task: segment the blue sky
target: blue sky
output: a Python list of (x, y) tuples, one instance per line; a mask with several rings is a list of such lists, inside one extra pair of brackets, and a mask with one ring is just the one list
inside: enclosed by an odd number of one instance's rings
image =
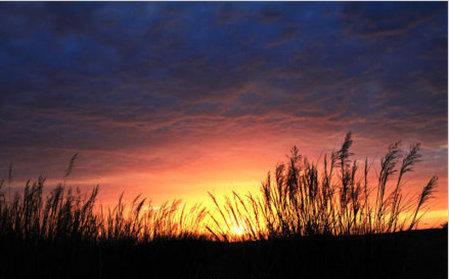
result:
[[(364, 155), (379, 156), (389, 142), (401, 139), (406, 143), (421, 142), (424, 148), (427, 176), (434, 170), (447, 179), (447, 2), (402, 2), (366, 3), (326, 2), (278, 3), (272, 2), (118, 3), (14, 3), (2, 2), (0, 7), (0, 125), (3, 135), (0, 140), (0, 162), (4, 173), (12, 161), (18, 178), (32, 177), (42, 173), (51, 178), (60, 176), (70, 155), (80, 152), (80, 170), (75, 175), (80, 181), (124, 174), (132, 170), (152, 175), (134, 183), (149, 185), (164, 183), (160, 173), (169, 169), (179, 169), (188, 164), (203, 166), (202, 158), (230, 160), (241, 154), (248, 158), (262, 156), (256, 166), (272, 168), (274, 159), (283, 158), (287, 146), (295, 144), (315, 154), (336, 146), (346, 131), (353, 131)], [(153, 194), (152, 186), (142, 186), (148, 193)]]

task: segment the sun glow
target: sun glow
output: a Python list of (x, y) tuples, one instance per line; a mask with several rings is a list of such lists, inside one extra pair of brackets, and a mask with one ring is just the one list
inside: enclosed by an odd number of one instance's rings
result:
[(236, 237), (240, 237), (244, 235), (245, 233), (245, 229), (243, 225), (239, 224), (233, 224), (230, 229), (231, 236), (232, 235)]

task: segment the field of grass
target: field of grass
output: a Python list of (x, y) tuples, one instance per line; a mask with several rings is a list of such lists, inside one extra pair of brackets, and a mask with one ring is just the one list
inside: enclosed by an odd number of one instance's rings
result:
[[(11, 193), (12, 169), (0, 186), (0, 272), (1, 278), (130, 278), (141, 275), (157, 278), (321, 278), (333, 276), (356, 278), (445, 278), (447, 268), (447, 229), (415, 230), (436, 187), (437, 177), (432, 177), (420, 188), (416, 199), (405, 199), (402, 190), (403, 180), (421, 158), (420, 145), (416, 144), (403, 151), (399, 142), (390, 145), (386, 154), (380, 161), (377, 179), (370, 179), (368, 160), (361, 162), (352, 160), (352, 136), (348, 133), (339, 149), (324, 157), (321, 163), (308, 161), (295, 146), (288, 162), (279, 166), (262, 184), (260, 194), (241, 195), (234, 193), (227, 197), (220, 198), (210, 194), (214, 207), (210, 208), (200, 205), (188, 207), (177, 200), (155, 207), (140, 196), (127, 205), (120, 197), (115, 208), (103, 208), (95, 202), (99, 190), (96, 186), (89, 194), (65, 185), (66, 180), (46, 194), (44, 190), (45, 178), (27, 183), (22, 192)], [(64, 181), (70, 176), (76, 160), (75, 154), (67, 168)]]
[(2, 239), (0, 247), (0, 278), (139, 278), (143, 277), (150, 278), (331, 278), (341, 276), (345, 278), (447, 278), (447, 230), (436, 230), (421, 230), (392, 234), (332, 237), (322, 236), (249, 242), (226, 243), (192, 239), (176, 240), (161, 240), (135, 245), (127, 241), (103, 242), (75, 241), (55, 241), (25, 242), (15, 239)]

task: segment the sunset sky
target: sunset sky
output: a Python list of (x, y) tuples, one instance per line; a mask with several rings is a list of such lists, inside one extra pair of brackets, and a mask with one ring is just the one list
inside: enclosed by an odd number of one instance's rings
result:
[(353, 131), (355, 141), (354, 159), (362, 159), (367, 155), (376, 171), (381, 157), (390, 143), (400, 139), (406, 148), (412, 143), (421, 142), (424, 157), (413, 173), (409, 173), (406, 188), (417, 191), (435, 174), (439, 176), (439, 186), (432, 209), (437, 216), (447, 217), (447, 152), (447, 3), (351, 3), (139, 3), (3, 3), (0, 9), (0, 175), (6, 178), (10, 162), (14, 169), (14, 182), (18, 185), (28, 178), (46, 175), (50, 184), (61, 181), (68, 161), (75, 152), (80, 153), (73, 174), (67, 182), (84, 188), (97, 184), (101, 185), (101, 198), (106, 202), (115, 200), (123, 190), (129, 198), (141, 192), (158, 203), (168, 199), (203, 200), (207, 191), (223, 194), (232, 190), (245, 191), (258, 189), (267, 172), (285, 160), (291, 146), (298, 145), (302, 153), (313, 160), (339, 146), (346, 132)]

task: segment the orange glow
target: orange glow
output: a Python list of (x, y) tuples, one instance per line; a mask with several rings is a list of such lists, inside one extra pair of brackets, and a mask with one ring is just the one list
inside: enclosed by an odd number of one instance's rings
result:
[[(244, 194), (250, 192), (254, 194), (259, 192), (261, 183), (266, 177), (268, 171), (273, 172), (277, 163), (286, 161), (289, 150), (292, 145), (298, 144), (302, 154), (311, 160), (320, 162), (325, 153), (329, 153), (340, 145), (342, 138), (341, 134), (324, 137), (309, 137), (307, 142), (302, 136), (290, 135), (282, 138), (272, 134), (267, 134), (263, 136), (261, 131), (256, 131), (256, 136), (252, 137), (246, 134), (236, 138), (215, 138), (204, 141), (202, 145), (194, 145), (183, 148), (179, 146), (172, 146), (150, 153), (143, 149), (129, 150), (126, 155), (132, 157), (138, 162), (154, 157), (160, 157), (169, 158), (170, 164), (156, 167), (137, 163), (133, 169), (124, 169), (109, 173), (82, 179), (72, 178), (68, 179), (68, 184), (85, 185), (90, 185), (100, 184), (101, 188), (99, 201), (106, 206), (114, 206), (120, 194), (124, 191), (124, 200), (129, 201), (140, 194), (151, 199), (156, 206), (167, 200), (181, 199), (188, 204), (201, 203), (209, 208), (213, 205), (207, 194), (208, 190), (217, 196), (230, 195), (232, 191)], [(433, 175), (439, 175), (438, 188), (430, 205), (430, 211), (423, 218), (419, 228), (438, 227), (448, 219), (447, 186), (447, 171), (446, 164), (441, 164), (433, 158), (425, 157), (422, 162), (414, 167), (414, 172), (406, 174), (406, 182), (403, 186), (403, 194), (414, 199), (429, 178)], [(386, 146), (395, 140), (387, 139), (382, 144), (363, 138), (356, 138), (353, 148), (353, 158), (362, 161), (367, 155), (372, 168), (370, 183), (375, 187), (377, 171), (379, 167), (379, 158), (384, 154)], [(241, 225), (232, 229), (232, 234), (243, 235), (244, 229)], [(83, 168), (84, 161), (80, 160), (78, 167)], [(389, 181), (390, 186), (395, 182)], [(407, 142), (403, 147), (408, 147)]]

